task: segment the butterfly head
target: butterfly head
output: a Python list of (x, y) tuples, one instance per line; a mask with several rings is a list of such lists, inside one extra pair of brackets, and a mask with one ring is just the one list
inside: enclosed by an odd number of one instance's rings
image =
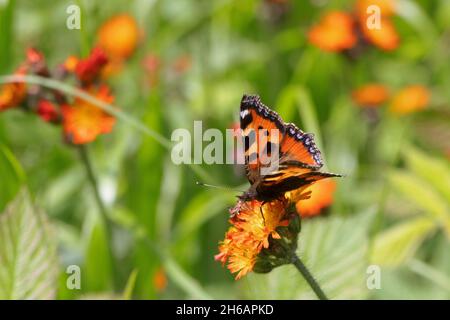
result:
[(258, 198), (258, 194), (257, 191), (252, 188), (251, 188), (247, 191), (246, 191), (240, 195), (239, 194), (238, 199), (244, 202), (246, 201), (250, 201)]

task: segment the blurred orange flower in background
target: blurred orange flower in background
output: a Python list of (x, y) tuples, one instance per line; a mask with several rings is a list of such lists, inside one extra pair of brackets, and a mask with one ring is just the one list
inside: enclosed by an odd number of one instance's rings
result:
[(389, 110), (391, 113), (399, 115), (407, 114), (425, 109), (428, 105), (430, 101), (430, 93), (428, 89), (421, 85), (412, 85), (403, 89), (396, 94), (393, 98), (390, 105)]
[[(0, 89), (0, 111), (1, 111), (18, 106), (25, 98), (26, 94), (26, 83), (8, 83), (3, 85)], [(26, 67), (20, 67), (15, 73), (15, 75), (26, 75)]]
[(352, 93), (352, 98), (354, 102), (358, 105), (362, 107), (377, 107), (389, 99), (389, 91), (387, 87), (381, 84), (375, 83), (371, 83), (362, 86), (356, 89)]
[[(98, 107), (86, 101), (79, 98), (76, 98), (73, 104), (69, 105), (67, 104), (63, 105), (61, 109), (63, 117), (63, 128), (66, 139), (71, 143), (76, 144), (83, 144), (91, 142), (100, 134), (109, 133), (112, 129), (116, 121), (116, 119)], [(115, 99), (111, 96), (107, 86), (102, 86), (98, 89), (91, 89), (87, 91), (98, 99), (110, 104)]]
[[(399, 36), (391, 19), (396, 10), (396, 1), (392, 0), (359, 0), (355, 2), (355, 9), (353, 13), (349, 13), (340, 11), (333, 11), (326, 14), (315, 27), (314, 25), (309, 32), (309, 41), (313, 44), (325, 51), (337, 52), (352, 48), (362, 42), (361, 35), (366, 41), (383, 50), (390, 51), (398, 47), (400, 40)], [(369, 19), (375, 22), (377, 17), (376, 11), (372, 10), (371, 6), (377, 6), (379, 10), (380, 27), (378, 28), (367, 25)], [(360, 39), (357, 38), (360, 33)]]
[[(383, 50), (390, 51), (398, 47), (400, 40), (397, 32), (390, 18), (391, 16), (395, 14), (396, 6), (396, 0), (357, 0), (355, 6), (356, 16), (358, 17), (359, 25), (366, 40), (376, 46)], [(374, 28), (372, 29), (367, 26), (367, 19), (375, 12), (367, 9), (372, 6), (377, 6), (381, 15), (380, 28), (378, 29)]]
[(135, 18), (127, 14), (120, 14), (115, 16), (114, 16), (105, 22), (100, 28), (98, 32), (98, 44), (107, 54), (112, 60), (118, 59), (121, 60), (128, 58), (133, 53), (137, 46), (140, 35), (139, 29)]
[(352, 16), (347, 13), (339, 11), (332, 11), (323, 16), (319, 23), (311, 28), (308, 34), (308, 38), (310, 42), (323, 50), (334, 52), (352, 48), (357, 43), (357, 37), (354, 28), (355, 22)]
[(156, 271), (153, 276), (153, 284), (157, 292), (161, 292), (164, 291), (167, 286), (168, 280), (167, 282), (167, 277), (163, 268), (161, 267), (159, 267)]
[(395, 49), (398, 47), (400, 40), (399, 36), (393, 24), (390, 20), (382, 18), (381, 23), (381, 29), (369, 29), (365, 22), (361, 24), (361, 27), (366, 40), (383, 50), (390, 51)]
[(297, 202), (296, 207), (297, 211), (301, 216), (302, 218), (315, 216), (321, 213), (321, 210), (331, 205), (333, 201), (333, 198), (336, 187), (336, 181), (329, 179), (325, 179), (323, 180), (319, 180), (304, 190), (307, 192), (311, 190), (310, 198)]
[(140, 36), (140, 31), (135, 18), (130, 15), (124, 13), (112, 17), (101, 26), (98, 32), (98, 40), (97, 45), (104, 50), (108, 58), (108, 64), (102, 69), (102, 77), (106, 78), (115, 74), (116, 74), (122, 70), (125, 60), (133, 54), (138, 44)]

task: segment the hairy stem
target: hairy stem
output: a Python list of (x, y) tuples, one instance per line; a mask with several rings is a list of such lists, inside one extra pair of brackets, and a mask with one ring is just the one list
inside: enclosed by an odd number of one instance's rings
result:
[(303, 277), (320, 300), (328, 300), (327, 296), (325, 294), (318, 283), (305, 265), (299, 258), (296, 254), (292, 254), (292, 263), (302, 275)]

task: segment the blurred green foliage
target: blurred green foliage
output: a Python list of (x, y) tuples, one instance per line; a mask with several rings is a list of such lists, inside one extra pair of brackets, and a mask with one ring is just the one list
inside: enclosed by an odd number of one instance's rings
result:
[[(299, 253), (332, 298), (450, 298), (450, 170), (449, 166), (450, 136), (450, 2), (446, 0), (400, 1), (395, 23), (401, 38), (400, 48), (388, 53), (370, 47), (354, 60), (340, 54), (322, 52), (308, 43), (306, 33), (322, 14), (333, 9), (351, 10), (355, 1), (289, 1), (287, 10), (263, 0), (165, 1), (75, 1), (82, 9), (82, 30), (68, 30), (65, 25), (67, 7), (72, 1), (0, 1), (0, 75), (10, 74), (23, 61), (25, 48), (33, 45), (43, 51), (50, 65), (58, 64), (71, 54), (82, 55), (94, 44), (97, 30), (103, 22), (116, 13), (127, 12), (136, 17), (143, 34), (140, 46), (120, 73), (109, 80), (122, 111), (156, 133), (168, 138), (175, 128), (193, 129), (193, 120), (203, 120), (203, 128), (229, 129), (238, 118), (238, 104), (243, 93), (257, 93), (287, 121), (296, 123), (306, 131), (314, 132), (328, 170), (346, 175), (339, 182), (333, 204), (322, 217), (304, 221), (299, 240)], [(112, 132), (88, 146), (109, 217), (114, 223), (112, 240), (108, 234), (76, 150), (62, 143), (60, 129), (40, 121), (33, 115), (13, 110), (0, 113), (0, 213), (0, 222), (6, 219), (14, 226), (14, 216), (26, 215), (27, 219), (38, 220), (44, 215), (51, 229), (45, 236), (52, 246), (58, 246), (58, 298), (136, 298), (140, 299), (191, 298), (264, 298), (283, 299), (314, 298), (305, 283), (291, 266), (284, 266), (266, 275), (251, 275), (237, 282), (213, 257), (227, 227), (227, 208), (233, 205), (237, 192), (201, 188), (194, 182), (204, 179), (213, 184), (246, 187), (245, 177), (230, 165), (175, 166), (170, 160), (170, 150), (125, 121), (119, 121)], [(370, 82), (380, 82), (395, 90), (410, 84), (420, 83), (432, 91), (430, 109), (403, 117), (394, 116), (381, 107), (375, 110), (376, 116), (352, 103), (351, 92), (355, 87)], [(157, 56), (161, 64), (157, 84), (150, 86), (141, 61), (149, 55)], [(366, 285), (366, 267), (374, 263), (382, 266), (382, 285), (380, 290), (369, 290)], [(66, 266), (80, 265), (82, 272), (81, 290), (68, 290)], [(181, 56), (189, 56), (191, 66), (183, 73), (174, 72), (173, 63)], [(45, 232), (36, 225), (27, 224), (28, 233)], [(0, 244), (0, 262), (7, 245), (3, 240)], [(25, 184), (35, 200), (21, 190)], [(52, 263), (51, 253), (45, 263)], [(41, 207), (46, 214), (32, 208)], [(0, 227), (0, 240), (5, 234)]]

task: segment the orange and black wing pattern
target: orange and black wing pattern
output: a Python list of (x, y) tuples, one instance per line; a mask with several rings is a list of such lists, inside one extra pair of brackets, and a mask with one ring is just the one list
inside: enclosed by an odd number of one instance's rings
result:
[[(314, 141), (313, 134), (305, 133), (292, 123), (285, 124), (278, 114), (263, 104), (258, 96), (244, 96), (241, 102), (240, 114), (241, 126), (244, 142), (247, 177), (256, 190), (258, 197), (264, 200), (275, 198), (286, 192), (294, 190), (313, 183), (324, 178), (341, 176), (336, 174), (317, 172), (323, 165), (321, 154)], [(276, 163), (269, 164), (271, 170), (262, 174), (262, 167), (267, 166), (267, 160), (260, 157), (270, 156), (277, 151)], [(260, 139), (273, 129), (278, 130), (278, 135), (269, 135), (269, 139)], [(261, 152), (270, 149), (267, 153)]]
[(242, 132), (246, 169), (248, 179), (253, 184), (259, 176), (260, 169), (267, 163), (266, 159), (261, 158), (266, 156), (270, 157), (273, 152), (278, 152), (280, 148), (280, 143), (283, 139), (285, 127), (283, 122), (277, 113), (271, 110), (266, 106), (262, 104), (258, 96), (252, 96), (244, 95), (241, 102), (240, 115), (240, 124)]
[(313, 134), (304, 132), (295, 125), (291, 123), (285, 125), (285, 133), (281, 145), (280, 154), (282, 157), (282, 163), (289, 164), (301, 167), (306, 167), (315, 170), (320, 169), (323, 165), (321, 154), (315, 143)]

